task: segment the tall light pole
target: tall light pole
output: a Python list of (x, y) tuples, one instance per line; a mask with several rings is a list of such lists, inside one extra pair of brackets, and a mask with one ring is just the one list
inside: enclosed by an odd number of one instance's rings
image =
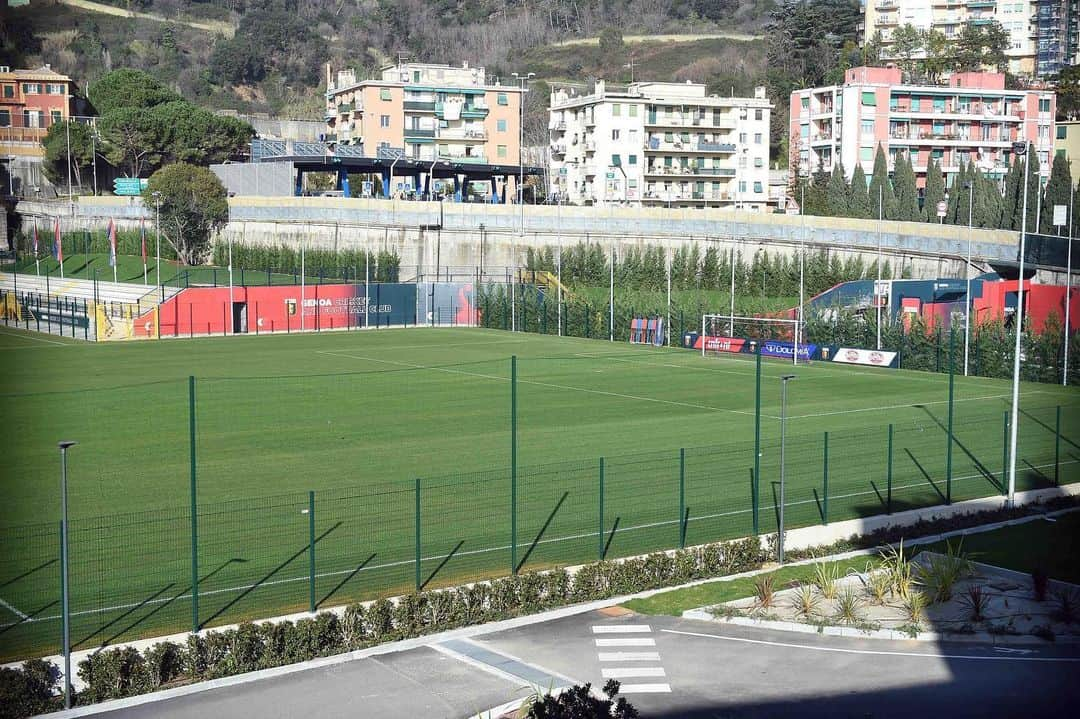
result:
[(783, 565), (784, 559), (784, 535), (785, 529), (784, 517), (785, 495), (785, 451), (786, 429), (786, 407), (787, 385), (789, 381), (795, 379), (796, 375), (790, 374), (781, 376), (782, 384), (781, 403), (780, 462), (780, 487), (778, 541), (778, 562)]
[(876, 323), (876, 350), (881, 351), (881, 311), (882, 301), (876, 293), (882, 279), (882, 246), (881, 225), (883, 221), (883, 182), (879, 184), (879, 222), (877, 230), (877, 275), (878, 287), (875, 287)]
[(67, 450), (78, 443), (74, 441), (67, 440), (58, 442), (61, 456), (61, 509), (62, 513), (61, 526), (62, 609), (64, 672), (64, 697), (65, 709), (70, 709), (72, 692), (71, 686), (70, 625), (68, 542), (67, 464)]
[(972, 303), (971, 294), (971, 258), (973, 215), (973, 202), (974, 186), (971, 181), (965, 181), (963, 187), (968, 191), (969, 199), (969, 214), (966, 271), (965, 318), (964, 359), (964, 376), (968, 377), (969, 367), (970, 323), (970, 316)]
[(1020, 236), (1017, 296), (1014, 319), (1016, 334), (1015, 333), (1010, 432), (1010, 458), (1007, 497), (1007, 506), (1012, 507), (1015, 501), (1015, 485), (1017, 458), (1016, 454), (1017, 448), (1020, 372), (1021, 356), (1021, 342), (1023, 318), (1023, 282), (1027, 224), (1027, 211), (1029, 180), (1028, 176), (1029, 160), (1027, 142), (1013, 144), (1014, 153), (1020, 154), (1024, 159), (1024, 167), (1023, 176), (1024, 188), (1021, 231)]
[[(528, 83), (536, 74), (532, 72), (521, 74), (515, 72), (511, 74), (519, 84), (522, 91), (519, 96), (519, 179), (517, 190), (520, 218), (519, 236), (523, 242), (525, 223), (523, 183), (524, 179), (524, 120), (525, 116), (524, 105), (525, 94), (528, 90)], [(511, 330), (516, 332), (516, 286), (518, 275), (518, 269), (516, 253), (516, 244), (512, 244), (512, 258), (514, 269), (514, 277), (511, 286)]]
[(98, 195), (96, 156), (96, 122), (91, 121), (90, 125), (91, 129), (92, 149), (92, 158), (93, 186), (94, 196)]
[(1064, 341), (1063, 386), (1068, 386), (1069, 347), (1071, 336), (1070, 322), (1072, 253), (1074, 213), (1075, 187), (1070, 186), (1069, 226), (1067, 256), (1067, 271), (1065, 305)]
[[(65, 120), (65, 130), (67, 157), (67, 179), (69, 207), (69, 213), (73, 215), (73, 200), (72, 177), (72, 166), (70, 136), (70, 125), (71, 121), (70, 110), (70, 102), (69, 105), (69, 111)], [(67, 96), (69, 100), (72, 96)]]
[(158, 191), (153, 191), (151, 195), (155, 203), (155, 221), (156, 269), (157, 283), (161, 286), (163, 285), (160, 273), (160, 207), (162, 194)]

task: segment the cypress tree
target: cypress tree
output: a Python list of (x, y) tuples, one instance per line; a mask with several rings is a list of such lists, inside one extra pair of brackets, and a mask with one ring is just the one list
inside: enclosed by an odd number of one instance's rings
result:
[(1013, 226), (1013, 217), (1017, 210), (1022, 171), (1022, 159), (1017, 155), (1005, 178), (1005, 185), (1000, 217), (996, 227), (1003, 229), (1018, 229)]
[(973, 226), (987, 228), (996, 228), (1000, 226), (1000, 221), (1003, 213), (1004, 201), (998, 182), (973, 166), (972, 171), (974, 192), (975, 192), (973, 211)]
[(926, 222), (939, 222), (937, 211), (937, 204), (944, 199), (945, 190), (944, 179), (939, 163), (933, 158), (928, 166), (924, 197), (924, 202), (922, 214)]
[[(1039, 220), (1039, 232), (1046, 234), (1058, 232), (1053, 223), (1053, 213), (1054, 205), (1062, 205), (1068, 208), (1070, 199), (1070, 191), (1072, 183), (1071, 174), (1068, 161), (1064, 155), (1057, 155), (1054, 159), (1049, 180), (1044, 190), (1041, 208), (1041, 216)], [(1067, 228), (1063, 225), (1060, 231), (1065, 232)]]
[(872, 218), (892, 219), (892, 213), (891, 208), (896, 204), (892, 185), (889, 180), (887, 160), (883, 149), (879, 143), (875, 156), (874, 167), (868, 190), (868, 194)]
[(814, 173), (809, 184), (806, 189), (806, 193), (805, 197), (807, 208), (807, 214), (824, 216), (829, 214), (827, 198), (827, 186), (831, 176), (826, 172), (820, 163), (817, 171)]
[(894, 183), (896, 202), (895, 219), (902, 221), (919, 221), (921, 217), (918, 200), (915, 176), (911, 162), (906, 153), (898, 154), (895, 162), (894, 173)]
[(965, 183), (972, 182), (971, 173), (971, 165), (961, 162), (959, 171), (955, 178), (948, 197), (948, 207), (945, 222), (949, 224), (960, 225), (968, 225), (968, 200), (970, 191), (964, 187)]
[(877, 217), (872, 211), (870, 196), (868, 192), (866, 177), (861, 164), (857, 164), (851, 180), (848, 204), (850, 216), (858, 218), (864, 218)]
[(836, 217), (847, 217), (850, 213), (848, 200), (850, 191), (846, 181), (842, 163), (838, 162), (834, 166), (833, 171), (827, 182), (826, 189), (826, 203), (828, 211), (828, 215)]
[[(1025, 218), (1023, 213), (1024, 199), (1024, 187), (1022, 178), (1018, 184), (1017, 197), (1012, 216), (1012, 229), (1019, 230), (1025, 225), (1027, 232), (1037, 232), (1035, 220), (1038, 193), (1040, 189), (1040, 165), (1038, 157), (1033, 146), (1029, 142), (1026, 156), (1027, 160), (1027, 212)], [(1023, 165), (1018, 168), (1018, 175), (1024, 175)]]

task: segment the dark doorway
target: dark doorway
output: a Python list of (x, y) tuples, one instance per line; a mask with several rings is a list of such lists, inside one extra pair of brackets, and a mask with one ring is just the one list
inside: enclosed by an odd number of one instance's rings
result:
[(247, 302), (233, 302), (232, 308), (233, 312), (233, 333), (248, 333), (247, 318)]

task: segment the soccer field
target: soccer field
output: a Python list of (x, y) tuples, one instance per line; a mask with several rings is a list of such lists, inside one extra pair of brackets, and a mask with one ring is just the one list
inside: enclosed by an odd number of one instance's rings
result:
[[(0, 531), (0, 658), (56, 651), (59, 640), (59, 461), (57, 440), (77, 440), (69, 461), (74, 639), (79, 648), (192, 627), (189, 374), (195, 378), (195, 476), (198, 489), (198, 622), (208, 626), (321, 606), (449, 584), (526, 569), (582, 562), (745, 535), (753, 530), (755, 364), (752, 356), (703, 357), (691, 351), (475, 329), (412, 329), (91, 345), (0, 329), (1, 400), (6, 426)], [(767, 359), (763, 363), (759, 531), (775, 531), (781, 374), (797, 374), (788, 391), (787, 526), (800, 526), (880, 513), (893, 510), (1001, 493), (1007, 381), (956, 377), (951, 482), (947, 482), (948, 376), (821, 363), (797, 367)], [(1080, 396), (1071, 388), (1026, 383), (1020, 427), (1019, 489), (1077, 480), (1080, 463)], [(516, 393), (517, 481), (511, 488), (511, 396)], [(517, 382), (511, 383), (511, 356), (517, 356)]]

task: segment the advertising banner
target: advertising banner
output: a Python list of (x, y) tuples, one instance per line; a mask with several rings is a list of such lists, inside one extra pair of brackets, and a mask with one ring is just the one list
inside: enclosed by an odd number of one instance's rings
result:
[(741, 338), (735, 338), (720, 336), (705, 336), (697, 338), (694, 344), (694, 348), (699, 350), (704, 347), (705, 351), (724, 352), (739, 353), (743, 352), (747, 341)]
[(833, 358), (834, 362), (884, 367), (892, 367), (897, 357), (897, 352), (892, 352), (840, 347), (836, 352)]
[[(775, 340), (765, 340), (761, 347), (761, 353), (763, 356), (784, 358), (785, 359), (792, 359), (795, 351), (794, 343), (785, 341)], [(817, 346), (813, 344), (800, 344), (798, 348), (798, 359), (803, 360), (811, 360), (817, 350)]]

